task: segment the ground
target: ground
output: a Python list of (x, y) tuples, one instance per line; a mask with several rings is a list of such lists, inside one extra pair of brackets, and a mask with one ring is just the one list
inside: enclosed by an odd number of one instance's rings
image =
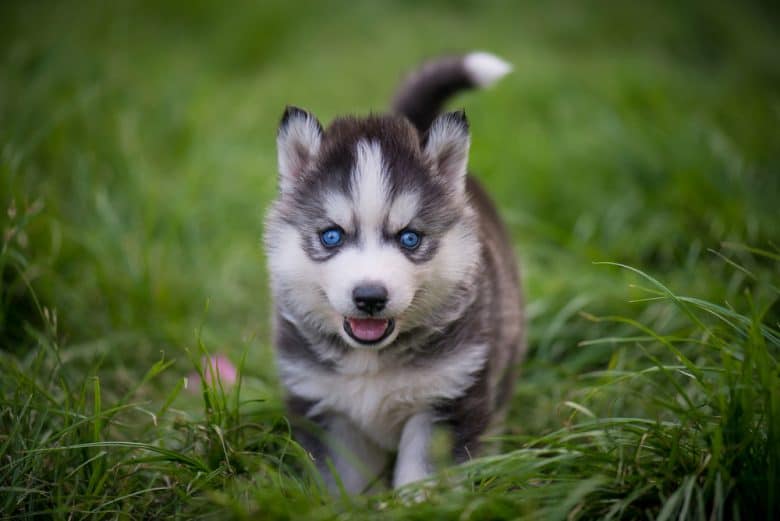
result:
[[(0, 13), (0, 205), (3, 209), (0, 304), (0, 517), (149, 519), (167, 516), (251, 519), (592, 519), (597, 518), (776, 519), (780, 510), (780, 304), (780, 132), (779, 11), (768, 3), (672, 2), (635, 3), (579, 2), (271, 2), (258, 3), (152, 2), (2, 2)], [(339, 114), (384, 111), (398, 79), (416, 63), (437, 53), (487, 49), (514, 63), (515, 72), (490, 90), (458, 96), (450, 106), (466, 108), (473, 135), (471, 167), (494, 197), (510, 229), (522, 267), (527, 301), (529, 356), (521, 368), (500, 454), (442, 470), (433, 481), (402, 492), (330, 499), (322, 490), (307, 455), (290, 440), (270, 345), (269, 296), (261, 244), (262, 216), (276, 189), (274, 131), (286, 103), (308, 108), (324, 122)], [(240, 367), (240, 385), (199, 387), (195, 370), (207, 354), (223, 356)]]

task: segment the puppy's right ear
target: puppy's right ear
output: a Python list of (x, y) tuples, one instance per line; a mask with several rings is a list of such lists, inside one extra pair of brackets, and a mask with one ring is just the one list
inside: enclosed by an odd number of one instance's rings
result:
[(280, 123), (277, 135), (277, 147), (279, 176), (279, 188), (282, 193), (291, 191), (297, 180), (311, 164), (319, 151), (323, 132), (322, 127), (316, 117), (304, 110), (293, 106), (287, 106)]

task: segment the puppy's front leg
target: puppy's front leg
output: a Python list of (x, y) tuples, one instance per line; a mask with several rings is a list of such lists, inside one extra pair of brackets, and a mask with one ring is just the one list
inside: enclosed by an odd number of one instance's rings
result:
[(414, 414), (406, 422), (402, 431), (393, 478), (393, 487), (398, 488), (409, 483), (421, 480), (429, 475), (431, 471), (429, 460), (430, 443), (434, 420), (432, 412), (425, 411)]
[[(345, 417), (340, 415), (336, 415), (328, 420), (327, 425), (326, 446), (334, 468), (346, 491), (350, 494), (358, 494), (365, 491), (366, 487), (381, 476), (386, 464), (388, 457), (386, 453), (363, 434), (358, 427)], [(335, 478), (332, 474), (330, 469), (324, 465), (320, 468), (325, 477), (326, 483), (331, 493), (338, 494), (338, 489)]]

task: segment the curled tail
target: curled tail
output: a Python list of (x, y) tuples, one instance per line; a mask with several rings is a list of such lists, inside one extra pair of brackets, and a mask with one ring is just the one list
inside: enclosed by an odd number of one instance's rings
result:
[(492, 54), (485, 52), (473, 52), (466, 55), (441, 57), (425, 63), (407, 77), (399, 89), (392, 103), (392, 110), (407, 117), (421, 133), (426, 132), (448, 98), (460, 91), (475, 88), (488, 87), (510, 72), (512, 65)]

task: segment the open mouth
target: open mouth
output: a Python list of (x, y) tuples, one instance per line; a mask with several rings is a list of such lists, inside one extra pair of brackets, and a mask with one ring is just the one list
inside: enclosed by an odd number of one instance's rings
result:
[(361, 318), (352, 318), (346, 317), (343, 324), (344, 329), (350, 337), (359, 343), (367, 345), (380, 343), (392, 333), (395, 323), (393, 319)]

